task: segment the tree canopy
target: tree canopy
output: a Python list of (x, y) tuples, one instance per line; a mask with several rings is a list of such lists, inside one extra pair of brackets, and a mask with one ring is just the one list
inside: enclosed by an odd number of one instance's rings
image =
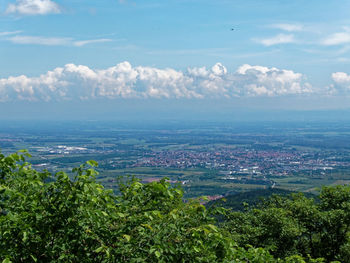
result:
[(206, 209), (198, 200), (183, 200), (183, 191), (180, 186), (172, 185), (166, 180), (144, 184), (136, 179), (125, 180), (120, 183), (120, 194), (116, 194), (96, 182), (96, 161), (89, 161), (73, 170), (73, 176), (62, 172), (52, 174), (47, 171), (37, 171), (25, 160), (29, 155), (26, 150), (6, 156), (0, 153), (0, 262), (6, 263), (11, 262), (262, 262), (323, 262), (335, 260), (350, 262), (349, 254), (350, 188), (345, 186), (323, 188), (319, 204), (299, 194), (288, 197), (274, 197), (260, 206), (239, 213), (221, 208)]

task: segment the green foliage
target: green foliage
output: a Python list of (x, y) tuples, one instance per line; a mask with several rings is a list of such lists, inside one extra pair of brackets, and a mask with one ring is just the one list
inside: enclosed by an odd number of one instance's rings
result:
[(238, 247), (228, 232), (218, 227), (214, 218), (198, 200), (183, 201), (183, 191), (178, 187), (173, 187), (165, 180), (144, 185), (137, 180), (130, 180), (120, 185), (121, 195), (114, 195), (112, 191), (106, 190), (95, 181), (97, 162), (90, 161), (73, 170), (74, 175), (73, 179), (63, 172), (52, 175), (48, 171), (38, 172), (25, 161), (26, 151), (8, 156), (0, 155), (0, 198), (1, 204), (0, 227), (0, 262), (198, 262), (278, 262), (265, 249), (251, 247), (247, 248)]
[[(6, 263), (15, 262), (181, 262), (251, 262), (259, 263), (270, 262), (318, 263), (335, 261), (350, 262), (350, 186), (325, 187), (321, 192), (319, 203), (300, 194), (294, 194), (289, 197), (275, 196), (254, 208), (239, 212), (235, 212), (220, 208), (207, 210), (198, 200), (183, 201), (183, 192), (180, 186), (173, 186), (166, 180), (144, 184), (136, 179), (128, 179), (120, 184), (120, 195), (115, 195), (111, 190), (107, 190), (95, 181), (97, 161), (89, 161), (73, 170), (73, 177), (63, 172), (59, 172), (53, 175), (46, 171), (40, 172), (32, 168), (25, 158), (30, 155), (25, 151), (7, 156), (0, 154), (0, 262)], [(226, 218), (225, 222), (217, 223), (218, 219)]]
[[(336, 261), (345, 262), (350, 262), (350, 186), (338, 186), (334, 187), (324, 187), (319, 197), (319, 202), (315, 202), (313, 198), (307, 198), (301, 194), (293, 194), (288, 197), (274, 196), (270, 199), (257, 207), (248, 210), (244, 212), (228, 212), (224, 226), (235, 238), (239, 245), (249, 244), (266, 248), (275, 256), (283, 258), (287, 256), (289, 261), (294, 262), (299, 262), (298, 254), (306, 258), (319, 258), (317, 262), (322, 262), (320, 258), (324, 258), (326, 262)], [(310, 259), (309, 262), (315, 262)]]
[(1, 193), (2, 215), (0, 219), (0, 255), (5, 258), (9, 258), (14, 262), (31, 262), (35, 261), (42, 262), (76, 262), (82, 257), (87, 255), (98, 258), (97, 253), (93, 254), (93, 249), (100, 244), (99, 233), (106, 230), (104, 224), (108, 224), (108, 218), (102, 215), (112, 213), (116, 210), (113, 193), (104, 190), (102, 186), (95, 183), (94, 178), (96, 171), (84, 165), (74, 170), (76, 176), (73, 182), (66, 173), (60, 172), (56, 174), (52, 182), (46, 183), (47, 179), (51, 176), (48, 172), (38, 172), (31, 168), (30, 164), (25, 162), (23, 155), (14, 154), (9, 157), (2, 158), (1, 162), (7, 171), (0, 188), (4, 191)]
[(269, 198), (273, 195), (280, 195), (285, 196), (289, 195), (294, 192), (286, 190), (275, 188), (270, 188), (266, 189), (255, 189), (250, 191), (229, 195), (224, 198), (218, 199), (210, 202), (205, 206), (210, 207), (215, 206), (219, 206), (231, 209), (237, 211), (244, 211), (246, 205), (255, 206), (261, 203), (265, 199)]

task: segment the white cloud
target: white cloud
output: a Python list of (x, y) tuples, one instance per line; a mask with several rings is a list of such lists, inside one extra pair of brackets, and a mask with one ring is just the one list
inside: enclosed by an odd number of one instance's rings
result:
[(61, 12), (61, 10), (58, 4), (50, 0), (18, 0), (13, 4), (9, 4), (7, 8), (6, 13), (15, 13), (23, 15), (37, 15), (56, 14)]
[(51, 46), (68, 45), (72, 42), (72, 38), (63, 38), (51, 37), (31, 36), (26, 36), (18, 35), (11, 37), (7, 38), (7, 40), (13, 43), (20, 44), (27, 44), (44, 45)]
[(336, 72), (331, 75), (333, 82), (330, 86), (326, 87), (326, 92), (331, 95), (348, 95), (350, 91), (350, 75), (346, 74), (348, 73), (340, 72)]
[(350, 32), (341, 32), (333, 34), (332, 34), (322, 41), (322, 44), (325, 45), (329, 46), (334, 45), (349, 44), (350, 42)]
[(6, 31), (4, 32), (0, 32), (0, 37), (12, 35), (15, 35), (20, 33), (23, 31)]
[(303, 31), (304, 29), (304, 27), (302, 25), (298, 24), (285, 24), (281, 23), (283, 24), (274, 24), (270, 26), (273, 28), (279, 29), (281, 30), (290, 32)]
[(99, 43), (109, 42), (113, 40), (110, 39), (94, 39), (90, 40), (76, 41), (74, 41), (73, 45), (78, 46), (78, 47), (83, 46), (88, 44)]
[(218, 63), (208, 70), (206, 67), (190, 68), (185, 71), (178, 71), (170, 68), (162, 69), (151, 67), (134, 67), (127, 61), (106, 69), (95, 70), (83, 65), (68, 64), (63, 67), (59, 67), (38, 77), (19, 76), (0, 79), (0, 101), (9, 101), (24, 100), (35, 101), (86, 100), (100, 98), (114, 99), (119, 98), (198, 98), (222, 98), (264, 96), (280, 96), (311, 93), (313, 91), (310, 85), (305, 80), (302, 74), (287, 70), (257, 66), (243, 65), (235, 72), (229, 73), (223, 65)]
[(332, 74), (332, 79), (338, 84), (342, 84), (349, 85), (350, 88), (350, 75), (347, 74), (343, 72), (337, 72)]
[[(35, 45), (58, 46), (74, 46), (79, 47), (84, 46), (90, 44), (99, 43), (103, 43), (113, 41), (110, 39), (104, 39), (106, 38), (100, 39), (81, 40), (79, 41), (72, 39), (74, 38), (60, 37), (51, 37), (35, 36), (17, 35), (15, 34), (20, 33), (20, 31), (16, 31), (12, 32), (3, 32), (3, 36), (14, 35), (16, 36), (10, 36), (4, 39), (6, 40), (16, 44), (26, 44)], [(0, 36), (1, 38), (2, 34), (0, 31)]]
[(295, 43), (296, 41), (293, 34), (279, 34), (275, 36), (270, 38), (255, 40), (258, 42), (266, 46), (270, 46), (280, 44)]
[(304, 76), (300, 73), (296, 73), (290, 70), (283, 70), (275, 68), (270, 68), (259, 66), (244, 65), (239, 68), (237, 72), (242, 76), (242, 75), (246, 77), (245, 82), (245, 92), (249, 95), (261, 95), (274, 96), (294, 94), (304, 94), (313, 92), (312, 88), (310, 84), (304, 81)]

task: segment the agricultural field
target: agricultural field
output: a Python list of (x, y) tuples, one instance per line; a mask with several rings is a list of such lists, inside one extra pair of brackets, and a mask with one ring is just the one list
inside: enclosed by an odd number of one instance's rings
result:
[(150, 124), (121, 122), (63, 122), (41, 123), (19, 122), (2, 122), (0, 126), (0, 148), (3, 153), (10, 153), (22, 149), (28, 149), (32, 156), (31, 162), (35, 168), (54, 172), (63, 170), (69, 173), (73, 168), (91, 159), (98, 161), (98, 180), (106, 187), (118, 191), (118, 181), (121, 176), (135, 176), (145, 183), (167, 177), (171, 183), (183, 185), (187, 197), (207, 195), (212, 196), (221, 196), (256, 189), (277, 188), (287, 190), (315, 193), (324, 185), (348, 184), (350, 180), (350, 126), (338, 123), (207, 123), (200, 122), (182, 123), (171, 122)]

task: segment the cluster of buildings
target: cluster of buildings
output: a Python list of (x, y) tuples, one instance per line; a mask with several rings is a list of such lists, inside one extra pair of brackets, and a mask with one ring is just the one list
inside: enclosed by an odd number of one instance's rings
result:
[(145, 156), (139, 158), (130, 166), (137, 167), (157, 167), (182, 169), (191, 168), (203, 168), (221, 170), (226, 172), (226, 177), (233, 180), (238, 177), (246, 175), (251, 175), (264, 178), (265, 175), (282, 175), (291, 174), (303, 171), (308, 171), (312, 173), (314, 171), (324, 172), (333, 170), (336, 167), (350, 167), (350, 162), (336, 158), (332, 154), (326, 153), (282, 150), (258, 150), (242, 148), (225, 148), (227, 149), (205, 150), (169, 150), (157, 151), (149, 153)]
[(77, 154), (86, 153), (90, 153), (94, 151), (84, 147), (80, 147), (61, 145), (57, 145), (59, 146), (41, 147), (33, 147), (37, 152), (53, 154), (72, 154), (76, 153)]

